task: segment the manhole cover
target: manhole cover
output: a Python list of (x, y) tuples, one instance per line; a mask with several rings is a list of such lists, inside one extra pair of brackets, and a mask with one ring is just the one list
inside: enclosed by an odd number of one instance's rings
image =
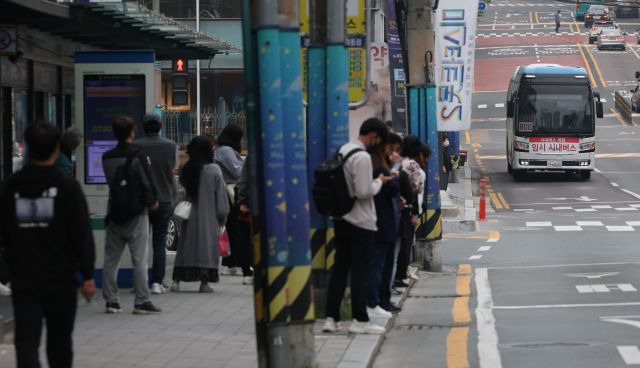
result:
[(563, 348), (584, 347), (589, 347), (593, 346), (598, 345), (597, 343), (585, 342), (580, 342), (571, 341), (567, 342), (537, 342), (521, 343), (503, 344), (502, 346), (510, 348), (529, 349), (559, 349)]

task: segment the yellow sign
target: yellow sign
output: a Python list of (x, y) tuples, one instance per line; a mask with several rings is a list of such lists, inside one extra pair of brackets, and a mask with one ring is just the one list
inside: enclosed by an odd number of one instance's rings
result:
[(304, 35), (309, 34), (309, 26), (310, 22), (309, 20), (310, 16), (309, 5), (309, 1), (307, 0), (299, 0), (299, 6), (300, 28), (300, 33)]
[(365, 100), (366, 95), (366, 85), (367, 81), (366, 74), (366, 54), (367, 56), (366, 48), (362, 47), (348, 47), (349, 69), (349, 77), (348, 86), (349, 102), (354, 103)]
[(365, 0), (347, 0), (347, 9), (346, 30), (348, 34), (366, 34), (366, 17)]

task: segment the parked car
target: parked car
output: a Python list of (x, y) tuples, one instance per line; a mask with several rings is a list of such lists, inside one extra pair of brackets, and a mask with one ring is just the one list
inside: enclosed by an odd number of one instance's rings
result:
[(616, 3), (614, 13), (617, 18), (624, 18), (622, 17), (631, 18), (636, 18), (640, 17), (639, 9), (637, 4), (633, 4), (630, 0), (618, 0)]
[(618, 28), (618, 26), (612, 21), (598, 21), (593, 23), (592, 27), (589, 32), (589, 44), (592, 44), (596, 42), (599, 36), (603, 29)]
[(613, 19), (611, 15), (607, 6), (603, 5), (591, 5), (585, 16), (584, 24), (586, 28), (590, 28), (594, 21), (612, 21)]
[(601, 49), (608, 48), (626, 50), (626, 42), (625, 33), (624, 33), (618, 29), (612, 28), (614, 29), (603, 29), (601, 33), (598, 38), (597, 43), (598, 50), (603, 50)]

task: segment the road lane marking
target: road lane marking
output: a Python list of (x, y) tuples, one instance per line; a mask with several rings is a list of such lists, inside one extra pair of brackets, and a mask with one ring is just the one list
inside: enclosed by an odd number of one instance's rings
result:
[(503, 266), (489, 267), (489, 269), (504, 270), (520, 270), (535, 269), (554, 268), (577, 267), (605, 266), (635, 265), (640, 264), (637, 262), (610, 262), (606, 263), (594, 263), (572, 264), (556, 264), (548, 265), (526, 266)]
[(484, 252), (488, 251), (493, 247), (491, 246), (483, 246), (479, 247), (477, 251), (480, 252)]
[(526, 226), (529, 227), (551, 227), (553, 226), (551, 222), (526, 222)]
[(533, 12), (531, 11), (529, 12), (530, 24), (530, 28), (533, 29), (534, 29), (533, 14)]
[(468, 341), (469, 327), (453, 327), (447, 337), (447, 368), (464, 368), (469, 367), (468, 357), (467, 353), (468, 347), (467, 348)]
[(475, 273), (475, 280), (478, 297), (477, 298), (476, 318), (478, 334), (478, 348), (479, 364), (480, 368), (502, 368), (500, 353), (498, 347), (499, 342), (495, 324), (496, 322), (492, 311), (494, 307), (488, 275), (488, 269), (484, 268), (478, 268)]
[(585, 65), (589, 78), (591, 82), (592, 88), (596, 88), (597, 86), (596, 81), (593, 74), (589, 63), (582, 48), (584, 47), (580, 44), (578, 44), (578, 49)]
[(640, 221), (626, 221), (626, 224), (629, 226), (636, 227), (640, 227)]
[(514, 310), (537, 309), (545, 309), (568, 308), (598, 307), (609, 307), (632, 306), (640, 306), (640, 302), (623, 302), (619, 303), (597, 303), (575, 304), (560, 304), (538, 305), (531, 305), (509, 306), (493, 306), (492, 310)]
[(618, 346), (617, 348), (620, 355), (627, 365), (636, 365), (640, 364), (640, 349), (636, 346)]
[(636, 57), (636, 58), (640, 59), (640, 55), (637, 53), (633, 47), (629, 47), (629, 50), (630, 48), (632, 52)]
[(489, 235), (489, 240), (488, 238), (487, 242), (498, 242), (501, 236), (499, 231), (491, 231)]
[(567, 231), (583, 231), (582, 227), (580, 226), (576, 226), (570, 225), (572, 226), (553, 226), (555, 231), (560, 231), (558, 232)]
[(609, 205), (592, 205), (591, 207), (595, 209), (612, 209), (613, 207)]
[(624, 192), (631, 195), (636, 198), (639, 199), (640, 199), (640, 195), (633, 192), (629, 190), (625, 189), (620, 189)]
[(623, 119), (619, 113), (612, 107), (611, 106), (610, 110), (614, 115), (618, 121), (620, 125), (624, 126), (628, 126), (628, 125)]
[(591, 208), (584, 208), (580, 209), (575, 209), (575, 212), (597, 212), (597, 209)]
[(493, 203), (496, 209), (502, 209), (504, 208), (502, 204), (495, 193), (490, 193), (489, 195), (491, 200)]
[(591, 226), (604, 226), (604, 224), (600, 221), (576, 221), (576, 223), (578, 226), (582, 226), (586, 227)]
[(497, 195), (499, 199), (500, 200), (501, 200), (503, 205), (505, 209), (510, 209), (510, 206), (506, 200), (501, 192), (498, 192)]
[(582, 294), (589, 293), (608, 293), (612, 291), (612, 290), (616, 290), (624, 292), (637, 292), (637, 289), (631, 284), (626, 283), (624, 284), (597, 284), (579, 285), (575, 285), (578, 292)]
[(559, 206), (561, 207), (552, 207), (553, 210), (573, 210), (573, 207), (563, 206)]
[(638, 211), (638, 209), (637, 208), (629, 207), (624, 207), (622, 208), (615, 208), (616, 211)]
[(489, 106), (486, 104), (479, 104), (478, 107), (478, 109), (485, 109)]
[(601, 87), (606, 88), (607, 86), (606, 82), (603, 76), (598, 63), (597, 62), (590, 48), (591, 47), (586, 46), (585, 47), (593, 62), (593, 64), (600, 79), (601, 85)]
[(505, 104), (503, 103), (496, 103), (495, 106), (497, 108), (504, 108)]
[(619, 184), (611, 182), (613, 183), (610, 184), (614, 187), (619, 187)]
[(540, 24), (538, 12), (535, 12), (535, 14), (536, 24)]
[(631, 226), (606, 226), (606, 229), (611, 232), (632, 232), (636, 230)]
[(469, 260), (478, 260), (482, 258), (482, 255), (473, 255), (469, 257)]

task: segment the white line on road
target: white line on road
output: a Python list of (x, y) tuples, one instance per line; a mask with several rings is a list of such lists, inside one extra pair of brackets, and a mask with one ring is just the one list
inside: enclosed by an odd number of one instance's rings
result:
[(479, 104), (478, 107), (478, 109), (485, 109), (487, 108), (487, 104)]
[(576, 221), (576, 224), (580, 226), (604, 226), (604, 224), (600, 221)]
[(619, 184), (611, 182), (613, 183), (610, 184), (614, 187), (619, 187)]
[(640, 306), (640, 302), (624, 302), (620, 303), (603, 303), (581, 304), (561, 304), (539, 305), (532, 305), (510, 306), (495, 306), (491, 309), (498, 310), (513, 310), (536, 309), (543, 309), (566, 308), (571, 308), (594, 307), (607, 307), (630, 306)]
[(482, 255), (473, 255), (469, 257), (469, 260), (478, 260), (482, 258)]
[(478, 248), (479, 253), (480, 252), (484, 252), (488, 251), (493, 247), (489, 246), (482, 246)]
[(526, 222), (526, 226), (529, 227), (551, 227), (553, 223), (549, 222)]
[[(597, 173), (602, 173), (598, 168), (594, 168), (594, 171)], [(607, 101), (603, 101), (601, 102), (605, 102)]]
[(488, 277), (488, 270), (485, 268), (478, 268), (476, 272), (475, 280), (477, 293), (477, 301), (476, 316), (478, 335), (478, 346), (479, 364), (480, 368), (502, 368), (500, 353), (498, 347), (499, 342), (495, 324), (496, 322), (492, 312), (494, 305), (491, 293), (491, 289)]
[(636, 227), (640, 227), (640, 221), (626, 221), (626, 224), (633, 227), (636, 226)]
[(631, 226), (606, 226), (606, 229), (611, 232), (632, 232), (636, 230)]
[(629, 190), (625, 189), (620, 189), (624, 192), (631, 195), (636, 198), (639, 199), (640, 199), (640, 195), (633, 192)]
[(637, 346), (618, 346), (617, 348), (620, 355), (627, 365), (635, 365), (640, 364), (640, 351)]
[(574, 207), (561, 206), (559, 207), (552, 207), (553, 210), (572, 210), (573, 208)]
[(591, 208), (584, 208), (580, 209), (575, 209), (575, 212), (597, 212), (597, 209)]
[(496, 103), (495, 106), (497, 108), (502, 108), (506, 105), (503, 103)]
[(640, 59), (640, 55), (637, 53), (633, 47), (630, 47), (630, 48), (632, 52), (636, 57), (636, 58)]
[(609, 205), (594, 205), (590, 207), (593, 207), (591, 208), (598, 209), (612, 209), (613, 207)]
[(631, 265), (636, 265), (639, 263), (633, 262), (610, 262), (606, 263), (597, 263), (575, 264), (557, 264), (549, 265), (527, 266), (508, 266), (490, 267), (490, 269), (500, 269), (505, 270), (509, 269), (513, 270), (520, 269), (538, 269), (551, 268), (574, 267), (580, 267), (603, 266), (608, 266)]
[(615, 208), (616, 211), (638, 211), (638, 208), (628, 207), (625, 207), (621, 208)]
[(581, 226), (553, 226), (555, 231), (581, 231), (583, 230)]

